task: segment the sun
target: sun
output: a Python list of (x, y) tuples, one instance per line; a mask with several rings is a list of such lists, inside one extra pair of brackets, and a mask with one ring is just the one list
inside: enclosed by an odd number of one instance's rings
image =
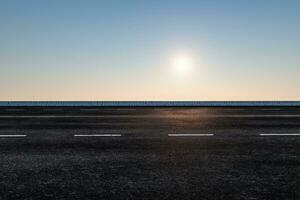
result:
[(186, 74), (192, 70), (194, 64), (193, 60), (191, 56), (187, 54), (178, 54), (174, 56), (172, 62), (172, 68), (176, 74)]

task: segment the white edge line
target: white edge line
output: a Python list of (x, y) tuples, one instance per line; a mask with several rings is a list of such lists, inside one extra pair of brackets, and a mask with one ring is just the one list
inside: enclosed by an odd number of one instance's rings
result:
[(74, 137), (120, 137), (123, 135), (119, 134), (75, 134)]
[(190, 137), (194, 137), (209, 136), (214, 136), (214, 134), (168, 134), (169, 137), (186, 137), (186, 136)]
[(261, 136), (300, 136), (300, 134), (258, 134)]
[(28, 135), (0, 135), (0, 137), (26, 137)]

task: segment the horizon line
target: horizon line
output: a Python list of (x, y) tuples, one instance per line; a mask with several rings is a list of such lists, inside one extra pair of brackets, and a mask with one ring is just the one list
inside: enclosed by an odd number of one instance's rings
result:
[(56, 106), (60, 107), (65, 106), (69, 106), (80, 107), (78, 106), (87, 107), (210, 107), (219, 106), (225, 107), (253, 106), (300, 106), (300, 101), (0, 101), (0, 107), (26, 106), (30, 107), (31, 106), (35, 107), (42, 106)]

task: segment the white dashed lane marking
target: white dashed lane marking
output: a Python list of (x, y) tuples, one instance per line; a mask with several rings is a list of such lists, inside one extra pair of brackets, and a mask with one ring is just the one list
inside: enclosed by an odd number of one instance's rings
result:
[(0, 137), (26, 137), (28, 135), (0, 135)]
[(284, 134), (260, 134), (260, 136), (300, 136), (300, 134), (297, 134), (288, 133)]
[(214, 136), (214, 134), (168, 134), (169, 137), (201, 137)]
[(120, 137), (123, 135), (119, 134), (75, 134), (74, 137)]

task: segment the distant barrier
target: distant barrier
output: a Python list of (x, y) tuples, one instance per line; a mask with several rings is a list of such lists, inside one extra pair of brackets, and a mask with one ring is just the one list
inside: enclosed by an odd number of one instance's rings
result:
[(300, 101), (0, 101), (0, 106), (5, 107), (16, 107), (20, 106), (37, 107), (65, 107), (63, 106), (70, 107), (242, 107), (240, 106), (249, 107), (276, 106), (300, 106)]

